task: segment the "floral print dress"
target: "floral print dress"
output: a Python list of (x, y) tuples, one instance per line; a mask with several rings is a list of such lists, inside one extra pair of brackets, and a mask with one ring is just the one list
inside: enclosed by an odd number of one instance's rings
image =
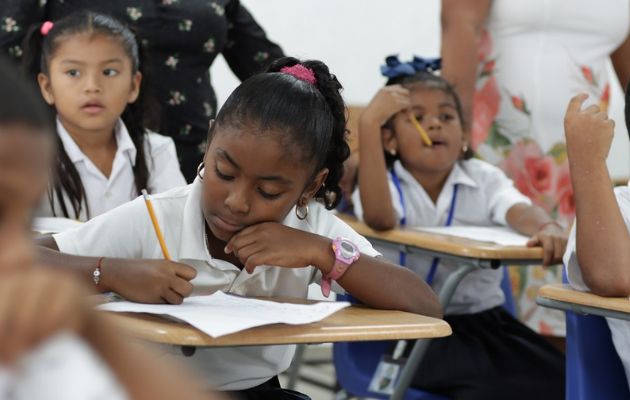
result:
[[(597, 103), (607, 108), (610, 92), (606, 62), (610, 55), (627, 37), (630, 18), (630, 5), (628, 0), (609, 0), (602, 2), (587, 0), (494, 0), (479, 48), (476, 92), (474, 96), (472, 144), (479, 157), (500, 167), (512, 178), (517, 188), (566, 226), (572, 223), (575, 213), (575, 209), (564, 140), (563, 118), (570, 98), (582, 91), (588, 93), (590, 104)], [(538, 332), (555, 335), (563, 335), (565, 331), (562, 314), (535, 305), (536, 292), (542, 284), (561, 281), (561, 267), (546, 271), (539, 267), (521, 268), (515, 267), (510, 270), (515, 296), (518, 300), (521, 319)]]
[(189, 182), (195, 177), (197, 165), (201, 162), (208, 128), (208, 121), (216, 115), (217, 101), (210, 82), (209, 68), (218, 54), (222, 54), (238, 78), (243, 80), (264, 68), (270, 61), (283, 55), (282, 50), (268, 39), (261, 28), (238, 0), (109, 0), (105, 1), (83, 0), (2, 0), (0, 10), (0, 53), (18, 59), (22, 56), (21, 43), (30, 25), (39, 24), (46, 20), (55, 21), (75, 11), (87, 9), (111, 15), (136, 27), (139, 36), (148, 51), (148, 60), (150, 86), (160, 106), (161, 133), (174, 138), (183, 172)]

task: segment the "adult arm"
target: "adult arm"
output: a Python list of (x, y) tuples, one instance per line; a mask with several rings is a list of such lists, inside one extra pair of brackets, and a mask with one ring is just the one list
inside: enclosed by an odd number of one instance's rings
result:
[(617, 76), (624, 92), (626, 91), (627, 87), (630, 82), (630, 35), (628, 35), (622, 44), (615, 50), (611, 56), (612, 63)]
[(238, 0), (233, 0), (226, 6), (225, 13), (229, 25), (228, 34), (228, 42), (222, 53), (231, 69), (241, 81), (261, 71), (271, 62), (276, 59), (284, 56), (282, 49), (276, 44), (267, 38), (266, 34), (259, 24), (255, 20), (246, 8), (242, 6)]
[(464, 129), (469, 136), (472, 125), (472, 111), (478, 60), (478, 47), (483, 29), (491, 6), (491, 0), (442, 0), (441, 22), (442, 28), (442, 38), (441, 53), (443, 69), (442, 76), (454, 86), (461, 100), (464, 113)]

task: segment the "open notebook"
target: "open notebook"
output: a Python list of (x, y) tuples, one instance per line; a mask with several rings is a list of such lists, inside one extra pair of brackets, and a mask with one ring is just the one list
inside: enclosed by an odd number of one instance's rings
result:
[(509, 227), (481, 227), (459, 226), (453, 226), (449, 227), (432, 227), (412, 228), (419, 231), (459, 237), (473, 240), (494, 243), (505, 246), (525, 246), (529, 238), (517, 233)]
[(134, 312), (167, 315), (186, 322), (214, 338), (258, 326), (279, 323), (297, 325), (319, 321), (341, 309), (349, 306), (349, 302), (322, 302), (306, 305), (285, 303), (234, 296), (219, 291), (209, 296), (195, 296), (184, 299), (182, 305), (158, 304), (147, 304), (124, 301), (118, 301), (100, 305), (99, 309), (107, 311), (122, 312)]

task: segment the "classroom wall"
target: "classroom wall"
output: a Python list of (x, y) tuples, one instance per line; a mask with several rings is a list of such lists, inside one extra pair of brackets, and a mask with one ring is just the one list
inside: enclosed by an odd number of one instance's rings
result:
[[(325, 61), (343, 84), (345, 101), (351, 105), (365, 105), (382, 84), (378, 68), (382, 63), (385, 55), (397, 53), (404, 59), (414, 54), (425, 56), (438, 56), (440, 47), (439, 0), (401, 0), (379, 1), (349, 0), (241, 0), (265, 29), (270, 38), (280, 44), (286, 53), (301, 58), (317, 58)], [(630, 177), (630, 146), (623, 116), (623, 95), (616, 78), (611, 97), (611, 117), (617, 121), (616, 135), (609, 159), (609, 167), (614, 178)], [(222, 59), (218, 59), (211, 69), (213, 84), (221, 103), (239, 83)]]

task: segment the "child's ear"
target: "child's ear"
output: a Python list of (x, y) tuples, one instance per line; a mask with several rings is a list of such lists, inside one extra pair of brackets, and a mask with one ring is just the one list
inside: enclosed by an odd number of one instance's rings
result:
[(393, 129), (386, 126), (381, 128), (382, 142), (384, 150), (389, 153), (396, 153), (398, 148), (396, 135)]
[(128, 97), (128, 103), (132, 103), (136, 101), (139, 95), (141, 82), (142, 82), (142, 73), (138, 71), (137, 71), (132, 79), (132, 83), (131, 90)]
[(39, 85), (40, 91), (45, 101), (50, 105), (54, 105), (54, 97), (51, 88), (50, 84), (50, 80), (48, 76), (40, 72), (37, 76), (38, 83)]
[(298, 204), (306, 204), (319, 190), (324, 184), (329, 172), (328, 168), (324, 168), (319, 171), (313, 180), (305, 189), (299, 199)]

